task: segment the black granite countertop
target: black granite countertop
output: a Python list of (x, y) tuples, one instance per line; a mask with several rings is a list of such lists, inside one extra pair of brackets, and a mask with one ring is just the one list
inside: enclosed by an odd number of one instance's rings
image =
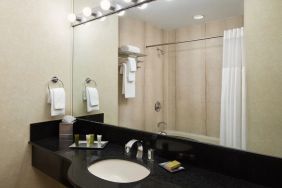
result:
[[(188, 163), (183, 163), (183, 165), (186, 169), (184, 171), (176, 173), (170, 173), (158, 166), (158, 163), (167, 161), (167, 159), (161, 157), (155, 156), (155, 162), (148, 162), (145, 155), (143, 161), (139, 161), (134, 157), (129, 157), (124, 154), (124, 147), (121, 145), (110, 143), (102, 150), (79, 150), (67, 148), (73, 143), (70, 141), (60, 140), (57, 138), (47, 138), (41, 140), (29, 142), (35, 147), (48, 151), (69, 161), (70, 165), (67, 172), (68, 176), (67, 178), (74, 187), (89, 188), (93, 187), (98, 188), (130, 188), (134, 187), (139, 188), (157, 187), (166, 188), (176, 188), (180, 187), (191, 188), (260, 188), (265, 187), (263, 186), (254, 184), (250, 182), (225, 175), (194, 166)], [(96, 162), (105, 159), (120, 159), (129, 160), (141, 164), (152, 171), (148, 177), (140, 181), (133, 183), (113, 183), (96, 177), (88, 172), (87, 167)]]

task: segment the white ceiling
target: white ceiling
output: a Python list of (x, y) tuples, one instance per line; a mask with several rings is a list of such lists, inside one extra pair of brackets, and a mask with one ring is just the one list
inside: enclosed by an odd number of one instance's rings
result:
[[(128, 16), (143, 20), (157, 25), (162, 28), (167, 29), (172, 29), (186, 26), (196, 24), (200, 22), (207, 22), (213, 20), (218, 20), (230, 17), (238, 16), (243, 15), (244, 11), (244, 0), (170, 0), (172, 1), (164, 0), (157, 0), (157, 1), (150, 3), (147, 9), (143, 10), (140, 10), (136, 8), (127, 11), (126, 17)], [(205, 15), (205, 19), (200, 21), (193, 20), (193, 16), (198, 14)]]

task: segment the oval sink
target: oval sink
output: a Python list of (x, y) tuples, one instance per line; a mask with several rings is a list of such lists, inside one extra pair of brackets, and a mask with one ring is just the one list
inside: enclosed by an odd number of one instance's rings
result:
[(120, 183), (130, 183), (138, 181), (143, 179), (147, 177), (150, 173), (148, 169), (143, 166), (136, 163), (124, 160), (114, 159), (110, 159), (108, 160), (103, 160), (95, 163), (88, 167), (88, 171), (92, 174), (102, 179), (113, 182)]

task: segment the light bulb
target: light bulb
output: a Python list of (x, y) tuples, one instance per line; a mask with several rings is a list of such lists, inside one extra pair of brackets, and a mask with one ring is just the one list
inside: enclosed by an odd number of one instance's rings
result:
[(102, 12), (98, 11), (97, 10), (96, 17), (101, 17), (103, 15)]
[(87, 17), (91, 16), (92, 12), (91, 8), (89, 7), (85, 7), (82, 12), (84, 13), (82, 14), (86, 17)]
[(204, 16), (202, 15), (194, 15), (193, 18), (195, 20), (200, 20), (204, 18)]
[(124, 16), (126, 12), (124, 11), (122, 11), (118, 13), (118, 16)]
[[(116, 11), (120, 10), (121, 8), (122, 10), (122, 6), (118, 4), (116, 6)], [(117, 14), (119, 16), (124, 16), (125, 15), (125, 11), (122, 11)]]
[(146, 4), (142, 4), (141, 6), (137, 7), (142, 10), (146, 9), (148, 7), (148, 3), (144, 3)]
[[(140, 5), (138, 8), (142, 10), (147, 8), (148, 7), (148, 3), (143, 3), (145, 4)], [(141, 3), (145, 1), (146, 0), (141, 0), (137, 3)]]
[(109, 10), (111, 6), (111, 4), (109, 0), (102, 0), (100, 4), (101, 8), (104, 10)]
[(106, 17), (102, 17), (100, 20), (101, 22), (102, 20), (102, 22), (106, 20)]
[(72, 13), (68, 15), (68, 20), (72, 23), (76, 21), (76, 15)]

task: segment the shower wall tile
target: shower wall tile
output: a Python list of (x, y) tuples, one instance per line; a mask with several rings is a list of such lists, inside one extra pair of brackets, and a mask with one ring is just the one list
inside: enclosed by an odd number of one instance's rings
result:
[[(176, 50), (176, 126), (177, 130), (182, 131), (198, 134), (205, 134), (206, 131), (205, 126), (205, 71), (204, 73), (205, 66), (203, 46), (203, 42), (197, 42), (193, 43), (188, 43), (177, 45)], [(177, 38), (179, 38), (179, 33), (177, 33)], [(200, 31), (196, 32), (199, 33)]]
[[(164, 114), (163, 119), (167, 124), (167, 129), (174, 130), (175, 130), (175, 126), (176, 124), (175, 120), (176, 110), (176, 95), (175, 97), (176, 89), (176, 55), (175, 53), (176, 49), (176, 45), (169, 45), (164, 47), (165, 52), (164, 57), (164, 106), (163, 104)], [(175, 30), (171, 30), (173, 31), (164, 31), (164, 36), (163, 41), (166, 42), (174, 42), (175, 40), (176, 35)]]
[[(213, 137), (219, 137), (220, 119), (221, 84), (222, 66), (222, 58), (223, 42), (222, 38), (217, 38), (204, 41), (181, 44), (176, 46), (176, 124), (177, 130), (206, 135)], [(176, 41), (182, 41), (200, 38), (203, 37), (212, 37), (222, 35), (225, 29), (244, 26), (242, 17), (237, 17), (235, 18), (229, 18), (225, 20), (221, 20), (209, 22), (206, 25), (202, 24), (179, 29), (176, 30)]]
[[(157, 101), (161, 102), (162, 107), (164, 102), (163, 95), (163, 66), (164, 56), (159, 53), (155, 48), (146, 48), (146, 60), (144, 64), (145, 70), (145, 102), (144, 100), (145, 108), (145, 130), (148, 131), (153, 131), (153, 132), (157, 131), (157, 123), (163, 121), (163, 108), (158, 112), (155, 111), (154, 106)], [(146, 35), (145, 42), (146, 45), (162, 43), (163, 41), (163, 30), (148, 23), (146, 23), (145, 27), (145, 31)], [(163, 50), (160, 46), (159, 48)]]
[[(137, 65), (143, 68), (138, 69), (136, 73), (136, 97), (133, 99), (125, 99), (122, 94), (122, 75), (119, 75), (119, 90), (118, 94), (119, 98), (119, 125), (127, 127), (141, 130), (145, 130), (144, 121), (144, 95), (145, 89), (144, 84), (144, 73), (145, 73), (143, 64), (141, 65)], [(136, 20), (128, 17), (124, 17), (119, 19), (119, 46), (131, 44), (140, 48), (143, 54), (145, 50), (145, 23), (142, 21)]]

